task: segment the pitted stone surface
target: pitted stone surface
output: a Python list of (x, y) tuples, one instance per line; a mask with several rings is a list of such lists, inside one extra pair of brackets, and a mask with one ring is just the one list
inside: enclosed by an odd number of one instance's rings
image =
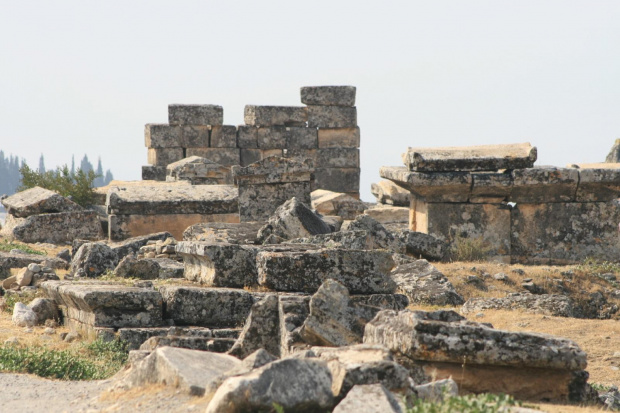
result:
[(244, 325), (242, 332), (229, 353), (230, 354), (243, 359), (261, 348), (275, 356), (280, 356), (280, 335), (279, 326), (278, 297), (274, 294), (270, 294), (253, 305), (250, 313)]
[(388, 249), (396, 253), (406, 253), (406, 248), (404, 244), (381, 224), (369, 215), (359, 215), (354, 220), (343, 223), (340, 231), (357, 231), (361, 230), (368, 231), (373, 238), (378, 248)]
[(331, 228), (322, 220), (320, 216), (313, 212), (310, 208), (297, 198), (293, 197), (278, 207), (270, 218), (267, 224), (259, 230), (258, 239), (263, 241), (270, 235), (274, 235), (284, 239), (291, 239), (310, 236), (320, 234), (326, 234), (331, 232)]
[(425, 260), (418, 260), (412, 263), (400, 265), (394, 269), (390, 275), (397, 285), (396, 291), (408, 297), (411, 304), (418, 304), (443, 306), (448, 305), (453, 306), (463, 304), (464, 299), (455, 289), (445, 276), (435, 267)]
[(79, 211), (52, 213), (34, 215), (24, 218), (16, 218), (11, 215), (7, 215), (5, 223), (0, 231), (0, 235), (8, 236), (22, 242), (29, 243), (43, 242), (57, 244), (62, 244), (78, 238), (92, 240), (103, 239), (103, 234), (101, 224), (97, 212), (88, 210), (81, 210)]
[(551, 294), (544, 294), (516, 293), (500, 298), (486, 298), (478, 297), (467, 300), (460, 311), (464, 314), (475, 313), (489, 309), (493, 309), (510, 310), (517, 309), (532, 313), (542, 314), (560, 317), (575, 317), (580, 315), (573, 302), (568, 296)]
[(372, 413), (376, 412), (393, 413), (401, 413), (405, 410), (399, 405), (397, 396), (393, 394), (381, 384), (368, 384), (364, 385), (356, 385), (348, 392), (346, 397), (339, 403), (333, 411), (335, 413)]
[(346, 194), (320, 189), (311, 192), (311, 196), (312, 208), (322, 215), (339, 216), (345, 219), (350, 220), (355, 219), (356, 216), (362, 214), (366, 208), (363, 202)]
[(376, 183), (371, 183), (371, 192), (375, 197), (378, 203), (391, 205), (408, 207), (410, 203), (410, 192), (388, 180), (383, 180)]
[(448, 253), (448, 247), (446, 243), (430, 235), (420, 232), (405, 230), (396, 233), (396, 237), (405, 245), (405, 250), (407, 254), (416, 257), (421, 257), (432, 260), (441, 260)]
[(308, 119), (307, 109), (304, 107), (282, 106), (266, 106), (246, 105), (244, 112), (244, 121), (246, 125), (259, 126), (304, 126)]
[(308, 105), (337, 106), (355, 106), (356, 87), (352, 86), (313, 86), (309, 87), (301, 87), (301, 103)]
[(96, 277), (101, 275), (107, 271), (111, 271), (115, 269), (119, 261), (118, 255), (106, 244), (101, 242), (92, 243), (88, 242), (81, 245), (72, 259), (70, 267), (70, 273), (75, 276)]
[(176, 104), (170, 104), (168, 107), (169, 124), (174, 125), (223, 125), (223, 107), (216, 105), (198, 105)]
[(84, 209), (77, 204), (53, 191), (36, 186), (36, 187), (28, 189), (7, 197), (1, 200), (2, 205), (7, 209), (7, 213), (16, 217), (21, 218), (39, 214), (78, 211)]
[(384, 166), (380, 168), (380, 176), (393, 182), (397, 185), (410, 191), (415, 197), (419, 197), (428, 202), (466, 202), (469, 200), (473, 179), (471, 174), (467, 172), (415, 172), (409, 171), (404, 167), (394, 167)]
[(191, 156), (167, 165), (166, 167), (167, 173), (166, 180), (171, 182), (183, 180), (188, 181), (193, 185), (216, 185), (231, 184), (232, 180), (230, 168), (225, 167), (208, 159), (197, 156)]
[(275, 156), (271, 156), (244, 167), (236, 166), (232, 168), (233, 176), (236, 182), (241, 185), (246, 184), (264, 184), (275, 183), (298, 182), (304, 182), (310, 180), (310, 175), (314, 168), (312, 160), (304, 160), (292, 158), (286, 158)]
[(233, 244), (252, 244), (256, 243), (256, 236), (259, 229), (263, 226), (264, 222), (244, 222), (240, 223), (201, 223), (190, 226), (183, 232), (183, 241), (190, 241), (221, 242)]

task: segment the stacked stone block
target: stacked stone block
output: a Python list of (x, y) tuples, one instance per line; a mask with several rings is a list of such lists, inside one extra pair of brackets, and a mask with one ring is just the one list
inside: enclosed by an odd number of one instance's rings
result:
[(142, 179), (166, 181), (166, 166), (190, 156), (200, 156), (225, 167), (246, 166), (271, 156), (310, 159), (316, 168), (312, 189), (322, 189), (347, 193), (359, 199), (360, 162), (359, 157), (360, 135), (355, 104), (356, 87), (350, 86), (301, 87), (301, 101), (307, 106), (269, 106), (247, 105), (244, 112), (244, 124), (237, 127), (223, 124), (223, 108), (215, 105), (169, 105), (169, 124), (146, 124), (145, 129), (145, 143), (148, 149), (148, 166), (142, 167)]

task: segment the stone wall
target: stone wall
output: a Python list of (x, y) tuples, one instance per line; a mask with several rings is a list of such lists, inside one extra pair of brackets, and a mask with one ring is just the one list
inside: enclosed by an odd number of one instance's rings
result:
[(214, 105), (169, 105), (169, 124), (146, 124), (145, 129), (145, 144), (148, 149), (148, 165), (142, 167), (142, 180), (166, 181), (166, 166), (187, 157), (199, 156), (226, 167), (246, 166), (270, 156), (299, 157), (312, 160), (315, 168), (313, 189), (323, 189), (346, 193), (359, 199), (360, 161), (359, 157), (360, 137), (355, 104), (355, 86), (331, 86), (327, 87), (301, 87), (301, 100), (305, 107), (246, 105), (243, 126), (223, 125), (223, 107)]

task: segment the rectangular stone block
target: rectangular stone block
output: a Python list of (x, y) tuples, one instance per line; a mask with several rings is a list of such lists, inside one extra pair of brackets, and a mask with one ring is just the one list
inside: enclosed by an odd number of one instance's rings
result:
[(355, 106), (356, 87), (352, 86), (314, 86), (310, 87), (301, 87), (301, 103), (308, 105), (341, 106)]
[[(594, 202), (609, 201), (620, 198), (620, 168), (585, 168), (579, 170), (579, 181), (576, 196), (576, 200), (579, 202), (589, 201)], [(613, 164), (605, 164), (608, 165), (615, 165)]]
[(311, 181), (303, 181), (301, 182), (295, 182), (268, 184), (250, 185), (239, 186), (239, 217), (241, 222), (258, 221), (266, 221), (273, 213), (277, 207), (293, 197), (296, 197), (307, 205), (310, 205)]
[(513, 184), (511, 173), (479, 172), (480, 173), (472, 173), (472, 187), (469, 202), (474, 203), (500, 203), (509, 201)]
[(240, 152), (238, 148), (188, 148), (186, 152), (186, 156), (199, 156), (210, 160), (224, 166), (240, 165)]
[(148, 148), (170, 148), (181, 147), (181, 129), (177, 126), (173, 126), (166, 124), (146, 124), (144, 133), (145, 139), (145, 146)]
[(250, 293), (241, 289), (217, 288), (206, 288), (168, 285), (159, 288), (165, 304), (164, 319), (173, 319), (176, 325), (185, 325), (209, 327), (235, 327), (242, 324), (249, 314), (254, 300)]
[(209, 146), (213, 148), (237, 148), (237, 130), (235, 126), (227, 125), (223, 125), (221, 126), (211, 126), (210, 142)]
[(169, 125), (223, 125), (223, 107), (216, 105), (197, 105), (171, 104), (168, 107)]
[(315, 187), (312, 189), (323, 189), (338, 192), (359, 192), (360, 168), (317, 168), (315, 171)]
[(572, 168), (540, 167), (520, 169), (512, 170), (513, 185), (510, 198), (510, 202), (523, 203), (545, 203), (574, 201), (576, 195), (579, 178), (579, 170)]
[(318, 132), (316, 128), (302, 127), (288, 127), (286, 131), (286, 149), (316, 149), (318, 145), (317, 140)]
[(326, 279), (334, 279), (345, 285), (352, 294), (360, 294), (393, 293), (397, 286), (389, 276), (389, 273), (395, 265), (390, 252), (381, 250), (359, 250), (337, 249), (333, 248), (301, 252), (277, 252), (265, 251), (259, 252), (256, 259), (258, 271), (258, 280), (260, 285), (279, 291), (288, 291), (314, 293)]
[(537, 149), (528, 143), (516, 144), (484, 145), (477, 146), (455, 147), (421, 148), (410, 148), (402, 157), (404, 164), (410, 171), (431, 172), (462, 171), (493, 171), (501, 169), (508, 169), (531, 168), (537, 158)]
[(263, 149), (282, 149), (286, 148), (286, 130), (289, 128), (282, 126), (272, 126), (270, 127), (259, 127), (257, 131), (257, 140), (258, 148)]
[(409, 171), (404, 167), (387, 167), (385, 166), (380, 168), (380, 176), (393, 182), (399, 186), (410, 190), (412, 195), (428, 202), (468, 202), (470, 196), (472, 185), (472, 175), (467, 172), (413, 172)]
[(222, 242), (214, 242), (185, 241), (177, 243), (176, 252), (184, 259), (185, 273), (185, 278), (191, 281), (196, 281), (208, 287), (223, 287), (242, 288), (248, 286), (253, 286), (257, 284), (256, 256), (257, 250), (253, 247)]
[(183, 148), (179, 147), (177, 148), (163, 148), (159, 149), (149, 148), (148, 151), (148, 156), (147, 160), (150, 165), (164, 167), (171, 163), (175, 162), (185, 157)]
[(211, 329), (200, 327), (187, 327), (183, 328), (175, 327), (152, 327), (150, 328), (122, 328), (117, 331), (118, 339), (126, 343), (127, 343), (127, 350), (136, 350), (146, 341), (151, 337), (166, 336), (171, 333), (173, 334), (192, 337), (204, 337), (209, 338), (213, 337), (213, 333)]
[(617, 261), (620, 248), (620, 237), (618, 233), (618, 223), (620, 223), (620, 202), (616, 200), (605, 202), (580, 202), (537, 204), (518, 203), (512, 211), (512, 229), (511, 233), (512, 263), (544, 265), (566, 265), (581, 262), (588, 257), (609, 261)]
[(233, 166), (232, 171), (235, 182), (240, 186), (260, 184), (275, 184), (289, 182), (303, 182), (311, 180), (311, 174), (314, 169), (310, 160), (305, 161), (297, 159), (289, 159), (281, 157), (268, 157), (258, 162), (247, 167)]
[(282, 106), (266, 106), (246, 105), (244, 112), (244, 121), (246, 125), (259, 126), (304, 126), (308, 119), (307, 109), (304, 107)]
[(207, 159), (195, 156), (191, 156), (167, 165), (166, 170), (167, 175), (166, 182), (175, 182), (184, 181), (189, 182), (193, 185), (228, 185), (232, 184), (231, 169), (214, 162)]
[(357, 112), (355, 107), (331, 106), (308, 106), (308, 127), (329, 128), (353, 128), (357, 126)]
[(317, 150), (317, 158), (316, 168), (360, 168), (359, 149), (355, 148), (324, 148)]
[(286, 149), (283, 156), (287, 158), (298, 158), (303, 160), (307, 159), (312, 161), (313, 165), (317, 165), (318, 157), (317, 149)]
[(0, 230), (0, 235), (26, 243), (31, 243), (44, 242), (58, 244), (63, 244), (67, 242), (71, 242), (75, 239), (82, 239), (97, 240), (103, 238), (102, 226), (96, 211), (88, 210), (76, 211), (34, 215), (24, 218), (17, 218), (12, 215), (7, 215), (4, 225)]
[(489, 258), (496, 261), (509, 262), (511, 253), (511, 244), (510, 240), (511, 228), (511, 212), (509, 207), (504, 205), (490, 204), (433, 203), (427, 203), (418, 199), (412, 201), (413, 220), (410, 224), (410, 230), (421, 232), (431, 235), (454, 246), (459, 243), (480, 243), (481, 247)]
[(166, 179), (166, 167), (162, 166), (144, 165), (142, 168), (142, 172), (141, 174), (142, 180), (165, 181)]
[(318, 148), (331, 148), (335, 147), (352, 148), (360, 148), (360, 127), (354, 127), (350, 128), (318, 128)]
[(48, 213), (67, 212), (84, 210), (81, 206), (53, 191), (38, 186), (16, 193), (1, 200), (0, 201), (5, 208), (10, 211), (9, 213), (15, 217), (27, 217), (33, 215)]
[(184, 126), (180, 127), (182, 132), (181, 139), (181, 146), (185, 148), (205, 148), (209, 146), (209, 135), (210, 133), (209, 126), (189, 125)]
[(263, 159), (262, 155), (263, 151), (259, 149), (240, 149), (240, 165), (244, 167), (249, 165), (262, 159)]
[(265, 224), (261, 222), (248, 222), (246, 223), (238, 223), (234, 224), (216, 223), (197, 224), (187, 228), (183, 234), (183, 241), (189, 241), (222, 242), (236, 244), (254, 244), (259, 230)]
[(237, 129), (237, 143), (239, 148), (248, 149), (254, 149), (258, 148), (257, 138), (258, 128), (254, 126), (239, 125)]

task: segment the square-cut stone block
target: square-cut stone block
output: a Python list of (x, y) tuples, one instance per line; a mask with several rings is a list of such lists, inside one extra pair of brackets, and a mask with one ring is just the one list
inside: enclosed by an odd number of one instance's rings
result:
[(244, 120), (246, 125), (261, 126), (304, 126), (308, 119), (307, 107), (279, 106), (267, 106), (245, 105)]
[(180, 147), (176, 148), (163, 148), (159, 149), (149, 148), (148, 151), (148, 163), (154, 166), (160, 166), (164, 167), (171, 163), (178, 161), (184, 157), (184, 152), (183, 148)]
[(313, 86), (309, 87), (301, 87), (301, 102), (307, 105), (342, 106), (355, 106), (356, 87), (352, 86)]
[(413, 172), (409, 171), (404, 167), (387, 167), (385, 166), (380, 168), (380, 176), (393, 182), (403, 188), (410, 190), (413, 196), (420, 198), (428, 202), (468, 202), (470, 197), (472, 185), (472, 174), (465, 172)]
[(173, 126), (166, 124), (146, 124), (144, 133), (145, 137), (145, 146), (148, 148), (170, 148), (181, 147), (181, 129), (177, 126)]
[(172, 125), (223, 125), (223, 107), (216, 105), (196, 105), (172, 104), (168, 106), (169, 123)]
[(355, 148), (324, 148), (322, 149), (318, 149), (317, 154), (317, 158), (316, 168), (360, 168), (359, 149)]
[(141, 174), (142, 180), (165, 181), (166, 179), (166, 167), (162, 166), (144, 165), (142, 168), (142, 172)]
[(210, 142), (209, 146), (213, 148), (237, 148), (237, 130), (235, 126), (227, 125), (223, 125), (221, 126), (211, 126)]
[(240, 165), (240, 152), (238, 148), (188, 148), (186, 152), (186, 156), (197, 156), (208, 159), (223, 166)]
[(308, 106), (308, 127), (329, 128), (353, 128), (357, 126), (357, 112), (355, 107), (329, 106)]
[(360, 148), (360, 127), (353, 127), (351, 128), (318, 128), (318, 148), (325, 148), (340, 147), (349, 148)]
[(191, 125), (186, 125), (181, 127), (182, 134), (181, 139), (182, 147), (187, 148), (205, 148), (209, 146), (209, 132), (210, 134), (209, 126)]
[(289, 127), (286, 131), (286, 149), (317, 149), (317, 140), (318, 132), (316, 128), (302, 127)]
[(263, 149), (282, 149), (286, 148), (286, 141), (287, 127), (283, 126), (272, 126), (270, 127), (259, 127), (257, 133), (257, 140), (258, 148)]
[(239, 125), (237, 129), (238, 136), (237, 137), (237, 143), (239, 148), (248, 149), (254, 149), (258, 148), (257, 139), (258, 128), (254, 126)]
[(314, 189), (324, 189), (336, 192), (359, 192), (360, 168), (317, 168), (315, 171), (315, 185)]
[(538, 167), (534, 168), (518, 169), (512, 170), (513, 186), (511, 193), (510, 201), (518, 203), (538, 203), (567, 202), (575, 200), (579, 178), (579, 169), (572, 168)]
[(240, 149), (240, 161), (241, 161), (240, 165), (245, 167), (264, 158), (262, 156), (263, 151), (259, 149)]

